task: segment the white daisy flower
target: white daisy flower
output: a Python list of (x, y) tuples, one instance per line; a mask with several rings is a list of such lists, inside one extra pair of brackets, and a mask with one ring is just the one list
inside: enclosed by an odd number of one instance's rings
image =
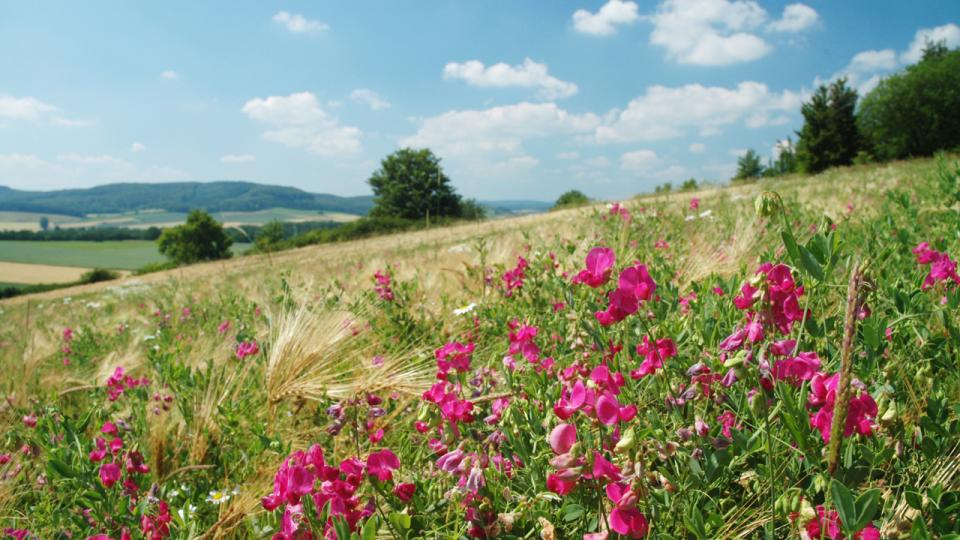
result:
[(466, 306), (453, 310), (454, 314), (459, 316), (473, 311), (477, 307), (477, 303), (471, 303)]

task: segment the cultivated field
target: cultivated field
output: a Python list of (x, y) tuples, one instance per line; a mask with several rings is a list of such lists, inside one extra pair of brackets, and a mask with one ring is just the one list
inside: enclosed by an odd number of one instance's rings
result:
[[(17, 230), (40, 231), (39, 221), (41, 217), (47, 216), (50, 222), (50, 227), (73, 228), (106, 226), (139, 229), (151, 227), (171, 227), (184, 223), (187, 215), (181, 212), (153, 211), (145, 211), (122, 214), (97, 215), (84, 218), (25, 212), (8, 212), (0, 211), (0, 230)], [(262, 225), (273, 220), (292, 222), (321, 221), (347, 222), (357, 219), (356, 215), (332, 212), (320, 212), (282, 208), (272, 208), (257, 211), (243, 212), (216, 212), (211, 215), (228, 226), (251, 225)]]
[(934, 161), (922, 160), (840, 170), (724, 189), (641, 198), (625, 203), (486, 222), (230, 260), (0, 302), (0, 370), (18, 375), (4, 380), (0, 452), (0, 525), (28, 529), (43, 539), (69, 530), (74, 538), (164, 527), (176, 538), (294, 538), (308, 529), (333, 538), (567, 538), (861, 538), (945, 538), (958, 531), (956, 505), (960, 500), (960, 297), (954, 260), (960, 251), (957, 211), (946, 206)]
[(15, 284), (34, 284), (67, 283), (76, 281), (90, 268), (69, 266), (34, 264), (28, 264), (0, 261), (0, 281)]

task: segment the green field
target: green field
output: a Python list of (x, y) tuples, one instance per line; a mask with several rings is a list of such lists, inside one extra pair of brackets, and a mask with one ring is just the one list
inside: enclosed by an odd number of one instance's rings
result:
[[(92, 268), (96, 267), (125, 270), (133, 270), (150, 263), (162, 262), (166, 259), (158, 252), (156, 243), (149, 241), (130, 240), (98, 242), (68, 241), (31, 242), (27, 241), (0, 241), (0, 261), (33, 264), (41, 264), (59, 266), (70, 266)], [(235, 244), (232, 249), (236, 253), (241, 253), (250, 248), (250, 244)]]

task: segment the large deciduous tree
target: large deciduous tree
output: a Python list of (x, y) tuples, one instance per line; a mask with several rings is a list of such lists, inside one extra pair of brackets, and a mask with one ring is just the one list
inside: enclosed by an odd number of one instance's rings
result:
[(460, 217), (463, 212), (461, 197), (457, 194), (440, 165), (440, 160), (428, 149), (403, 148), (389, 155), (381, 161), (381, 167), (367, 180), (375, 196), (374, 207), (369, 214), (374, 217), (398, 217), (408, 219), (420, 219), (434, 217)]

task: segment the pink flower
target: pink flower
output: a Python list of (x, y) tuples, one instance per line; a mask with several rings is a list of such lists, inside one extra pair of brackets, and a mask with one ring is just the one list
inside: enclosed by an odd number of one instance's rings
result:
[(608, 326), (616, 322), (621, 321), (638, 310), (640, 303), (647, 301), (652, 297), (657, 286), (649, 274), (646, 265), (637, 264), (623, 270), (619, 276), (618, 288), (611, 292), (608, 297), (609, 303), (606, 311), (599, 311), (594, 314), (602, 326)]
[(700, 202), (698, 198), (692, 198), (689, 204), (689, 208), (692, 210), (697, 210), (699, 207), (699, 202)]
[(549, 443), (555, 454), (565, 454), (570, 451), (577, 438), (577, 431), (574, 425), (563, 423), (556, 426), (551, 432), (549, 438)]
[(505, 285), (505, 296), (510, 297), (512, 296), (515, 290), (522, 289), (525, 277), (525, 270), (528, 265), (528, 261), (521, 256), (518, 256), (517, 261), (517, 265), (512, 269), (505, 272), (502, 277)]
[(611, 529), (620, 534), (633, 539), (643, 538), (647, 534), (649, 525), (645, 517), (636, 507), (626, 508), (616, 507), (611, 512), (609, 519)]
[(573, 280), (574, 284), (582, 283), (594, 288), (601, 286), (609, 279), (613, 267), (615, 263), (615, 255), (612, 249), (604, 247), (596, 247), (591, 250), (586, 258), (586, 270), (581, 271)]
[(367, 472), (381, 482), (389, 482), (392, 478), (392, 471), (400, 468), (400, 462), (396, 455), (389, 449), (384, 449), (370, 454), (367, 459)]
[(243, 341), (237, 345), (235, 354), (237, 359), (243, 359), (249, 356), (256, 355), (259, 351), (259, 346), (255, 340), (251, 340), (249, 341)]
[(111, 462), (112, 463), (106, 463), (100, 466), (99, 475), (101, 481), (105, 487), (110, 488), (120, 479), (121, 469), (119, 465)]
[(435, 356), (439, 373), (446, 374), (451, 368), (462, 373), (470, 371), (470, 365), (472, 353), (475, 347), (474, 343), (469, 343), (465, 345), (457, 342), (450, 342), (435, 350)]
[(772, 373), (775, 379), (786, 381), (795, 386), (799, 387), (803, 381), (810, 381), (819, 370), (821, 365), (821, 361), (815, 352), (801, 352), (799, 356), (776, 361), (773, 366)]
[(218, 331), (221, 335), (225, 333), (229, 330), (230, 326), (230, 321), (228, 320), (224, 320), (218, 327)]
[(377, 270), (374, 275), (375, 282), (376, 284), (374, 289), (380, 298), (380, 299), (391, 303), (394, 299), (394, 293), (391, 287), (391, 278), (389, 275)]
[(548, 490), (562, 496), (564, 496), (570, 493), (576, 485), (576, 480), (565, 480), (556, 474), (550, 474), (547, 479), (546, 483)]
[(594, 479), (604, 478), (612, 482), (619, 482), (622, 477), (618, 468), (612, 463), (605, 458), (598, 452), (594, 451), (594, 458), (592, 472)]
[(649, 342), (649, 337), (645, 335), (641, 344), (637, 346), (636, 351), (638, 355), (644, 356), (644, 359), (639, 368), (629, 373), (633, 379), (640, 379), (648, 375), (654, 374), (657, 370), (663, 367), (663, 361), (669, 358), (676, 356), (677, 352), (674, 342), (668, 338), (657, 339), (655, 346)]
[(416, 486), (411, 483), (399, 483), (394, 487), (393, 492), (401, 501), (406, 503), (411, 501), (416, 490)]
[(732, 438), (731, 428), (738, 429), (738, 431), (742, 427), (738, 424), (736, 414), (728, 410), (716, 418), (721, 423), (722, 429), (722, 434), (728, 438)]
[(620, 405), (614, 396), (605, 394), (597, 399), (595, 407), (597, 419), (602, 423), (606, 425), (613, 425), (619, 421), (619, 417)]
[(31, 414), (23, 416), (22, 421), (25, 426), (31, 428), (35, 428), (37, 424), (37, 419), (36, 415), (31, 413)]

